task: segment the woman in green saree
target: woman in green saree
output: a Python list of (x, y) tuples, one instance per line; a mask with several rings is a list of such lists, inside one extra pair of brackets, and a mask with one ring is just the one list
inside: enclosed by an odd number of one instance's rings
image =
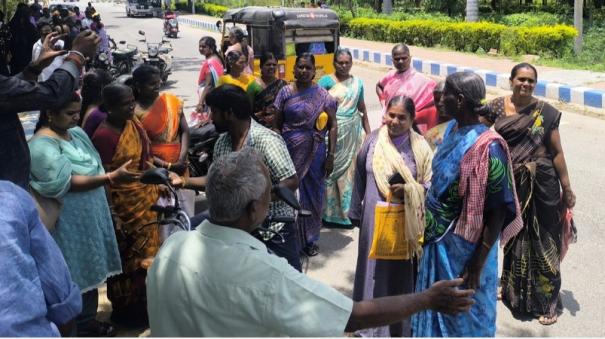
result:
[(362, 80), (350, 74), (352, 66), (352, 55), (348, 49), (338, 49), (334, 56), (335, 74), (322, 77), (318, 84), (327, 90), (332, 97), (338, 101), (338, 108), (336, 113), (337, 123), (339, 128), (338, 132), (333, 172), (326, 181), (326, 193), (323, 212), (323, 222), (324, 226), (343, 227), (348, 228), (352, 226), (347, 216), (349, 211), (353, 186), (355, 158), (365, 136), (370, 133), (370, 128), (363, 93), (364, 89)]

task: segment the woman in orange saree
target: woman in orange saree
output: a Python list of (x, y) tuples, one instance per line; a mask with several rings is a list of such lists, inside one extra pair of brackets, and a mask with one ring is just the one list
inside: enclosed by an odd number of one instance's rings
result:
[[(189, 128), (183, 113), (183, 101), (176, 96), (167, 92), (160, 93), (160, 72), (156, 67), (148, 65), (142, 65), (133, 72), (133, 84), (136, 101), (135, 113), (149, 137), (151, 144), (151, 153), (154, 165), (158, 167), (163, 167), (182, 176), (186, 175), (188, 163), (187, 158), (187, 152), (189, 144)], [(194, 213), (194, 192), (190, 190), (179, 190), (178, 196), (181, 205), (191, 217)]]
[[(109, 187), (110, 202), (122, 265), (123, 273), (108, 279), (108, 299), (112, 302), (113, 312), (111, 317), (113, 321), (128, 325), (144, 325), (147, 321), (145, 284), (146, 272), (159, 248), (160, 244), (158, 230), (155, 223), (157, 219), (156, 213), (151, 210), (151, 206), (158, 200), (159, 194), (158, 187), (154, 185), (146, 185), (137, 181), (126, 184), (112, 182)], [(146, 133), (134, 115), (134, 97), (130, 88), (123, 85), (108, 85), (103, 92), (104, 96), (112, 100), (105, 100), (109, 115), (100, 125), (93, 136), (92, 140), (100, 155), (106, 170), (114, 170), (130, 160), (127, 169), (132, 172), (140, 173), (147, 169), (150, 156), (150, 145)]]

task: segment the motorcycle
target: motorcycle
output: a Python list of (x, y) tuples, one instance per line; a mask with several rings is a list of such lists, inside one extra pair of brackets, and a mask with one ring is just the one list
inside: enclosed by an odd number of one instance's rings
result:
[(206, 175), (212, 161), (214, 145), (219, 136), (219, 133), (217, 133), (213, 124), (209, 123), (202, 126), (190, 126), (190, 139), (188, 153), (189, 170), (190, 176), (195, 177)]
[(147, 42), (145, 31), (139, 30), (139, 34), (145, 37), (139, 41), (146, 43), (147, 51), (142, 53), (141, 55), (143, 63), (157, 67), (159, 69), (162, 85), (166, 84), (168, 77), (171, 73), (172, 69), (172, 55), (169, 53), (172, 51), (172, 47), (169, 41), (162, 39), (162, 41), (158, 43), (153, 43)]
[[(144, 172), (140, 180), (144, 184), (165, 185), (172, 195), (173, 205), (162, 206), (157, 204), (152, 205), (151, 210), (158, 213), (158, 220), (144, 226), (151, 226), (155, 225), (159, 226), (160, 240), (161, 244), (171, 235), (180, 231), (190, 231), (201, 223), (206, 218), (202, 214), (202, 218), (194, 217), (197, 221), (192, 225), (192, 221), (184, 211), (180, 207), (175, 187), (171, 183), (168, 170), (164, 168), (153, 168)], [(272, 188), (272, 192), (281, 200), (296, 211), (296, 216), (290, 217), (280, 217), (268, 215), (261, 226), (252, 234), (256, 237), (262, 239), (262, 233), (266, 232), (270, 233), (274, 233), (268, 226), (273, 223), (288, 223), (295, 222), (297, 217), (308, 217), (312, 215), (310, 211), (302, 209), (294, 192), (284, 187), (275, 184)], [(280, 233), (276, 233), (276, 237), (283, 241), (283, 237)]]
[[(116, 43), (111, 37), (109, 38), (110, 44), (112, 60), (109, 63), (109, 67), (108, 69), (114, 78), (117, 78), (122, 75), (129, 74), (133, 71), (135, 65), (138, 61), (138, 49), (136, 46), (127, 44), (126, 41), (119, 41), (120, 48)], [(98, 57), (101, 58), (101, 52)], [(109, 59), (106, 55), (107, 59)]]
[(176, 18), (176, 14), (170, 11), (165, 13), (164, 18), (164, 35), (168, 37), (177, 38), (177, 36), (179, 32), (178, 21)]

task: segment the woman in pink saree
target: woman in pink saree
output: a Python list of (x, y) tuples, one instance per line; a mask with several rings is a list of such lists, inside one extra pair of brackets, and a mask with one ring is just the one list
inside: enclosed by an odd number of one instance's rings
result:
[(405, 44), (397, 44), (392, 51), (392, 61), (395, 69), (388, 72), (376, 85), (376, 91), (383, 108), (391, 98), (398, 96), (406, 96), (412, 98), (415, 104), (416, 112), (415, 122), (422, 134), (437, 125), (438, 121), (438, 115), (433, 98), (433, 91), (437, 82), (418, 72), (411, 67), (410, 68), (411, 60), (409, 49)]

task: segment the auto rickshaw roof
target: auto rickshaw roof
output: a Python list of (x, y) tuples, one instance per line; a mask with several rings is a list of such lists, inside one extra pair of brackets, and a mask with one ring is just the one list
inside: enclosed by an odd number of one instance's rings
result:
[(231, 22), (255, 26), (271, 26), (275, 24), (278, 26), (284, 26), (287, 28), (339, 28), (339, 19), (337, 14), (333, 10), (326, 9), (270, 7), (262, 7), (250, 6), (252, 7), (237, 8), (229, 10), (224, 14), (223, 19), (226, 22)]

